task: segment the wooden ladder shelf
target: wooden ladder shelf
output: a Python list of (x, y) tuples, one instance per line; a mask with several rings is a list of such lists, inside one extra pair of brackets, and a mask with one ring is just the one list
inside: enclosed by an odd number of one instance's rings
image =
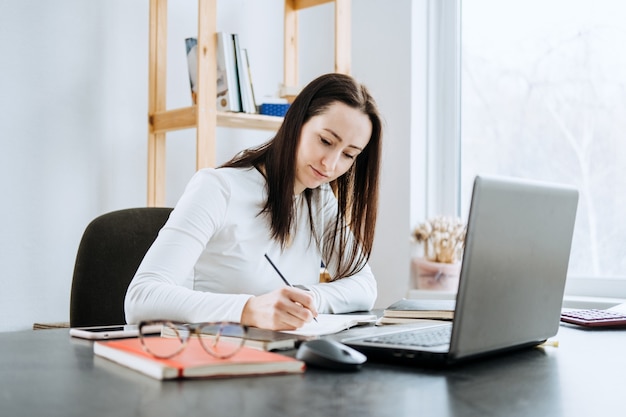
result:
[[(216, 112), (216, 68), (215, 61), (217, 45), (216, 29), (217, 0), (198, 0), (198, 19), (197, 102), (193, 106), (170, 110), (166, 110), (167, 20), (167, 0), (150, 0), (149, 33), (149, 87), (148, 110), (148, 184), (147, 206), (165, 206), (166, 132), (196, 127), (196, 169), (216, 166), (216, 126), (276, 131), (282, 122), (282, 118), (256, 114)], [(307, 8), (335, 1), (335, 72), (350, 74), (350, 32), (351, 0), (285, 0), (284, 23), (284, 85), (288, 89), (298, 88), (298, 11)]]

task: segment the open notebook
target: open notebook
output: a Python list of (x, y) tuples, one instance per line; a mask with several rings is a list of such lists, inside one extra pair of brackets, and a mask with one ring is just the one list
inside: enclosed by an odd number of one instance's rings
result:
[(370, 323), (375, 323), (377, 316), (370, 314), (359, 315), (355, 314), (319, 314), (317, 318), (317, 322), (313, 321), (309, 322), (299, 329), (292, 331), (285, 331), (281, 332), (305, 337), (314, 337), (334, 334), (358, 325)]

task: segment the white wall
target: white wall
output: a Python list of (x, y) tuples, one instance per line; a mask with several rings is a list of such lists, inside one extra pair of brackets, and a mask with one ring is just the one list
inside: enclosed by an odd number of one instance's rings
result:
[[(0, 4), (0, 192), (3, 198), (0, 207), (0, 331), (27, 329), (35, 322), (69, 321), (69, 297), (75, 254), (84, 228), (92, 218), (111, 210), (146, 205), (146, 176), (148, 1), (18, 0), (3, 0)], [(394, 0), (392, 9), (386, 0), (361, 0), (353, 2), (353, 74), (370, 87), (386, 120), (385, 143), (380, 216), (372, 264), (379, 281), (380, 294), (377, 306), (381, 307), (406, 294), (408, 284), (411, 172), (408, 158), (411, 150), (411, 62), (410, 45), (412, 0)], [(282, 0), (222, 0), (218, 2), (218, 30), (238, 32), (243, 45), (248, 47), (257, 97), (274, 94), (282, 78)], [(196, 0), (170, 1), (168, 37), (168, 108), (190, 105), (183, 38), (195, 35), (197, 26)], [(333, 34), (332, 30), (333, 8), (331, 4), (302, 12), (300, 21), (301, 63), (300, 79), (303, 84), (322, 73), (332, 71)], [(195, 129), (168, 134), (167, 204), (173, 206), (194, 170)], [(268, 139), (269, 133), (218, 128), (218, 164), (238, 150)]]

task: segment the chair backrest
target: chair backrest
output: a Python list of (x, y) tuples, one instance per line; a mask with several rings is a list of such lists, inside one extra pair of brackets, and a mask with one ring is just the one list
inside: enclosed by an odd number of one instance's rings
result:
[(172, 208), (143, 207), (120, 210), (102, 215), (93, 220), (86, 228), (80, 243), (76, 259), (71, 290), (70, 309), (70, 327), (76, 327), (125, 324), (124, 307), (124, 299), (128, 286), (144, 256), (170, 215)]

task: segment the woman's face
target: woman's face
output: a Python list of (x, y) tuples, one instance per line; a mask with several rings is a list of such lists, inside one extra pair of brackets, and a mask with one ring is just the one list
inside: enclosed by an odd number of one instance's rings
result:
[(300, 142), (297, 152), (294, 194), (299, 194), (307, 188), (315, 188), (324, 183), (328, 183), (346, 173), (358, 156), (369, 142), (372, 131), (372, 125), (367, 115), (340, 102), (335, 102), (329, 106), (325, 112), (313, 117), (302, 126)]

